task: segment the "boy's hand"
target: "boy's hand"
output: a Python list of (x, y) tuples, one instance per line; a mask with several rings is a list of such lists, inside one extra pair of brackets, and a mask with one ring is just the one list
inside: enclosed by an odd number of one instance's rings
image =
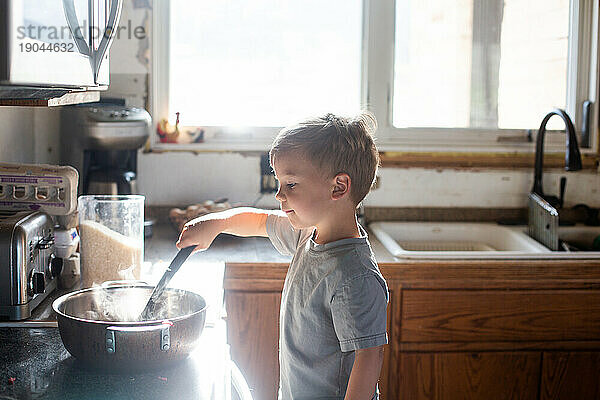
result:
[(207, 249), (211, 244), (218, 234), (222, 232), (220, 220), (216, 219), (208, 219), (200, 217), (187, 222), (184, 226), (177, 242), (176, 245), (179, 249), (190, 246), (196, 245), (194, 252)]
[(267, 236), (266, 227), (266, 221), (270, 212), (265, 210), (260, 210), (248, 207), (241, 207), (202, 216), (189, 221), (185, 224), (176, 245), (179, 249), (190, 246), (195, 245), (196, 247), (195, 251), (205, 250), (209, 247), (217, 235), (222, 232), (239, 236)]

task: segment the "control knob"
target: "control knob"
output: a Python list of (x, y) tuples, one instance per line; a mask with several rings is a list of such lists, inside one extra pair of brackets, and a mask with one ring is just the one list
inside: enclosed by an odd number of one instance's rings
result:
[(63, 267), (63, 260), (64, 259), (56, 257), (53, 253), (49, 256), (48, 265), (48, 270), (50, 274), (53, 278), (55, 278), (60, 275), (61, 272)]
[(43, 238), (37, 243), (36, 247), (41, 250), (44, 250), (49, 248), (54, 245), (54, 238), (51, 234), (49, 237)]
[(45, 289), (45, 278), (44, 273), (32, 271), (30, 275), (28, 287), (28, 291), (30, 296), (41, 293), (44, 293)]

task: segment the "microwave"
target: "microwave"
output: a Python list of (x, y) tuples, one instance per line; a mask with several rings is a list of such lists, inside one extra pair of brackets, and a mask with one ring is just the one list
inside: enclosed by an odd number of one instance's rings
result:
[(43, 89), (98, 90), (106, 89), (109, 83), (109, 49), (115, 36), (121, 14), (122, 0), (0, 0), (0, 90), (23, 93), (27, 96)]

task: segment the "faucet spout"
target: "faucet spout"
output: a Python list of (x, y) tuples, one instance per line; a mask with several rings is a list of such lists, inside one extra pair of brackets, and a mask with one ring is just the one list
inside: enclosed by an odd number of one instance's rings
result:
[(546, 126), (551, 117), (555, 115), (559, 116), (565, 123), (566, 142), (565, 161), (565, 171), (576, 171), (582, 169), (582, 164), (581, 157), (577, 141), (576, 132), (573, 124), (567, 113), (561, 109), (554, 109), (544, 117), (539, 129), (536, 142), (535, 164), (534, 171), (534, 184), (532, 192), (539, 194), (540, 196), (549, 200), (552, 196), (545, 196), (543, 192), (542, 183), (544, 138), (546, 131)]

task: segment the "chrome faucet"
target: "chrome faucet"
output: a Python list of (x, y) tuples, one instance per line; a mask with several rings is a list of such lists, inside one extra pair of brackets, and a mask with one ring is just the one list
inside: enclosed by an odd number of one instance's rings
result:
[(564, 193), (566, 186), (566, 177), (562, 177), (560, 181), (560, 193), (559, 197), (547, 195), (544, 195), (542, 184), (544, 138), (548, 121), (552, 116), (557, 115), (562, 118), (565, 124), (566, 140), (565, 167), (565, 171), (576, 171), (582, 169), (582, 163), (574, 126), (570, 118), (564, 110), (560, 109), (554, 109), (545, 116), (541, 124), (537, 135), (536, 146), (534, 174), (534, 184), (532, 192), (538, 194), (556, 208), (562, 208), (564, 199)]

